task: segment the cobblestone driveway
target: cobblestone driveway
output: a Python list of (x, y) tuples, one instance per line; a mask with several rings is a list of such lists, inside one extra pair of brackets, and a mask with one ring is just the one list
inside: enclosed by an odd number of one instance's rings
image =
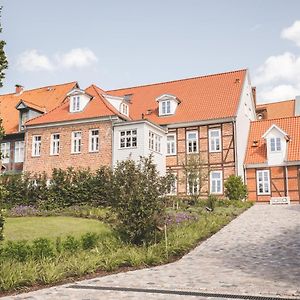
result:
[[(221, 296), (216, 298), (215, 295), (201, 297), (201, 293), (211, 293), (266, 296), (277, 297), (300, 297), (300, 205), (286, 206), (278, 206), (256, 205), (240, 216), (216, 234), (178, 261), (167, 265), (87, 280), (74, 283), (78, 288), (72, 288), (70, 284), (5, 298), (5, 299), (130, 299), (226, 299), (231, 297)], [(182, 291), (182, 295), (155, 292), (147, 293), (144, 289), (175, 291)], [(134, 291), (124, 291), (102, 290), (103, 287), (112, 287), (142, 289)]]

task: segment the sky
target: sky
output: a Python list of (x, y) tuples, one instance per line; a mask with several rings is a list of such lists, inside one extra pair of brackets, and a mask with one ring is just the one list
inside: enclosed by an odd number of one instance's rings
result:
[(254, 0), (250, 1), (232, 0), (150, 0), (109, 0), (53, 0), (49, 1), (33, 0), (1, 0), (3, 8), (1, 21), (3, 29), (1, 36), (7, 43), (5, 50), (9, 61), (9, 68), (0, 94), (14, 92), (14, 84), (21, 84), (27, 89), (73, 81), (77, 81), (82, 89), (93, 83), (106, 90), (198, 76), (235, 70), (245, 68), (249, 69), (252, 84), (257, 87), (258, 102), (267, 102), (290, 99), (300, 94), (300, 0)]

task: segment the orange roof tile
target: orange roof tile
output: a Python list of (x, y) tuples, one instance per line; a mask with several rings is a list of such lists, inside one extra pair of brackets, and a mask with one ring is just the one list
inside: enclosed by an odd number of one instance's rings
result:
[[(166, 124), (223, 118), (236, 116), (239, 101), (247, 70), (242, 70), (203, 76), (179, 80), (121, 89), (107, 91), (107, 94), (115, 96), (123, 96), (128, 94), (132, 94), (131, 98), (130, 113), (131, 118), (135, 120), (141, 119), (143, 113), (149, 120), (159, 124)], [(178, 106), (175, 114), (170, 116), (158, 116), (158, 105), (155, 99), (164, 94), (171, 94), (177, 97), (181, 102)], [(152, 114), (147, 114), (148, 109), (152, 111)]]
[(22, 100), (31, 107), (35, 109), (40, 108), (37, 110), (50, 111), (55, 107), (63, 102), (67, 93), (78, 84), (75, 82), (71, 82), (69, 83), (44, 87), (30, 90), (26, 90), (19, 94), (14, 93), (2, 95), (0, 95), (0, 115), (3, 120), (3, 124), (6, 135), (7, 134), (17, 133), (19, 124), (19, 112), (16, 108), (16, 105)]
[(76, 120), (93, 118), (105, 116), (109, 116), (118, 115), (123, 118), (127, 118), (122, 115), (101, 96), (104, 92), (99, 88), (92, 84), (91, 86), (84, 90), (93, 97), (87, 105), (83, 111), (74, 113), (69, 112), (69, 100), (65, 102), (51, 111), (26, 122), (26, 126), (42, 124), (47, 123), (54, 123), (59, 122)]
[(286, 117), (291, 117), (295, 115), (295, 100), (286, 100), (284, 101), (269, 103), (261, 104), (256, 106), (256, 111), (261, 110), (267, 110), (267, 118), (270, 119)]
[[(273, 119), (264, 120), (256, 121), (251, 122), (250, 130), (249, 134), (247, 150), (245, 160), (245, 164), (250, 164), (265, 163), (267, 160), (267, 148), (266, 144), (265, 139), (262, 138), (263, 134), (274, 124), (287, 133), (290, 139), (287, 147), (288, 151), (287, 156), (287, 161), (300, 161), (300, 116), (296, 117), (292, 117)], [(254, 141), (257, 141), (257, 147), (252, 146)]]

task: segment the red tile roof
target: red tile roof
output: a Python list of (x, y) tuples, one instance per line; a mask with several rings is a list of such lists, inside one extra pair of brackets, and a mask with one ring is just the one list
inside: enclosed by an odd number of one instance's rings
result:
[(19, 94), (14, 93), (2, 95), (0, 95), (0, 116), (3, 120), (3, 124), (4, 128), (6, 134), (17, 133), (19, 124), (19, 112), (16, 108), (16, 105), (22, 100), (29, 106), (35, 109), (45, 111), (49, 111), (61, 104), (64, 100), (68, 92), (78, 84), (75, 82), (71, 82), (69, 83), (44, 87), (30, 90), (26, 90)]
[[(245, 164), (250, 164), (265, 163), (267, 160), (267, 148), (265, 140), (262, 137), (265, 132), (274, 124), (287, 133), (290, 139), (288, 143), (287, 150), (287, 161), (300, 161), (300, 116), (296, 117), (292, 117), (273, 119), (264, 120), (256, 121), (251, 122), (250, 130), (249, 134), (247, 150), (245, 160)], [(257, 141), (257, 147), (252, 146), (254, 141)]]
[[(131, 98), (130, 113), (131, 118), (135, 120), (141, 119), (143, 113), (147, 119), (159, 124), (166, 124), (197, 121), (202, 120), (216, 119), (236, 116), (238, 106), (247, 70), (241, 70), (192, 78), (133, 87), (107, 91), (107, 94), (117, 96), (123, 96), (128, 94), (132, 94)], [(175, 114), (170, 116), (158, 116), (158, 105), (155, 99), (164, 94), (171, 94), (177, 97), (181, 102), (178, 106)], [(152, 114), (147, 114), (147, 110), (152, 110)]]
[(85, 119), (107, 116), (119, 115), (120, 117), (124, 118), (126, 117), (122, 115), (100, 95), (104, 93), (104, 91), (94, 85), (92, 85), (84, 91), (93, 97), (83, 111), (74, 113), (69, 112), (69, 99), (59, 106), (55, 108), (50, 112), (35, 118), (26, 122), (26, 126), (42, 124), (47, 123), (54, 123), (58, 122)]
[(291, 117), (295, 115), (295, 100), (287, 100), (283, 101), (270, 103), (261, 104), (256, 106), (256, 111), (263, 110), (265, 109), (267, 112), (267, 118), (270, 119), (286, 117)]

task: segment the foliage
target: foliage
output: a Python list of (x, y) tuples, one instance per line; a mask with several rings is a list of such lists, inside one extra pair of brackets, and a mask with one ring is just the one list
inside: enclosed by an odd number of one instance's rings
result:
[(224, 185), (225, 185), (225, 195), (231, 200), (241, 200), (246, 198), (248, 193), (247, 188), (247, 187), (243, 182), (241, 177), (239, 176), (231, 175), (226, 181)]
[(121, 235), (125, 240), (135, 244), (140, 244), (149, 242), (154, 240), (156, 228), (161, 224), (165, 214), (164, 199), (163, 197), (166, 193), (168, 188), (167, 184), (168, 180), (160, 177), (155, 165), (152, 161), (151, 155), (149, 158), (141, 158), (137, 164), (132, 160), (123, 161), (118, 163), (114, 170), (113, 183), (113, 190), (115, 198), (112, 207), (117, 216), (117, 228)]
[(207, 207), (212, 211), (214, 211), (216, 204), (216, 203), (218, 200), (218, 198), (214, 195), (209, 195), (207, 201)]
[(192, 203), (195, 204), (199, 199), (201, 195), (202, 194), (206, 194), (207, 192), (208, 191), (204, 190), (206, 182), (207, 182), (209, 174), (209, 168), (199, 156), (200, 155), (193, 154), (195, 155), (189, 155), (188, 158), (187, 163), (183, 164), (183, 168), (185, 175), (185, 184), (188, 184), (190, 198)]
[(92, 233), (91, 232), (84, 234), (81, 238), (82, 246), (83, 250), (92, 249), (95, 247), (98, 241), (99, 236), (95, 233)]
[[(5, 41), (1, 40), (0, 41), (0, 87), (4, 86), (3, 85), (3, 80), (5, 77), (5, 72), (4, 72), (8, 67), (8, 62), (5, 54), (4, 47), (6, 45)], [(2, 27), (0, 23), (0, 34), (2, 31)], [(1, 15), (2, 7), (0, 7), (0, 17)]]
[(80, 242), (74, 237), (69, 235), (63, 243), (62, 241), (62, 247), (65, 251), (69, 251), (69, 252), (73, 253), (77, 252), (80, 247)]

